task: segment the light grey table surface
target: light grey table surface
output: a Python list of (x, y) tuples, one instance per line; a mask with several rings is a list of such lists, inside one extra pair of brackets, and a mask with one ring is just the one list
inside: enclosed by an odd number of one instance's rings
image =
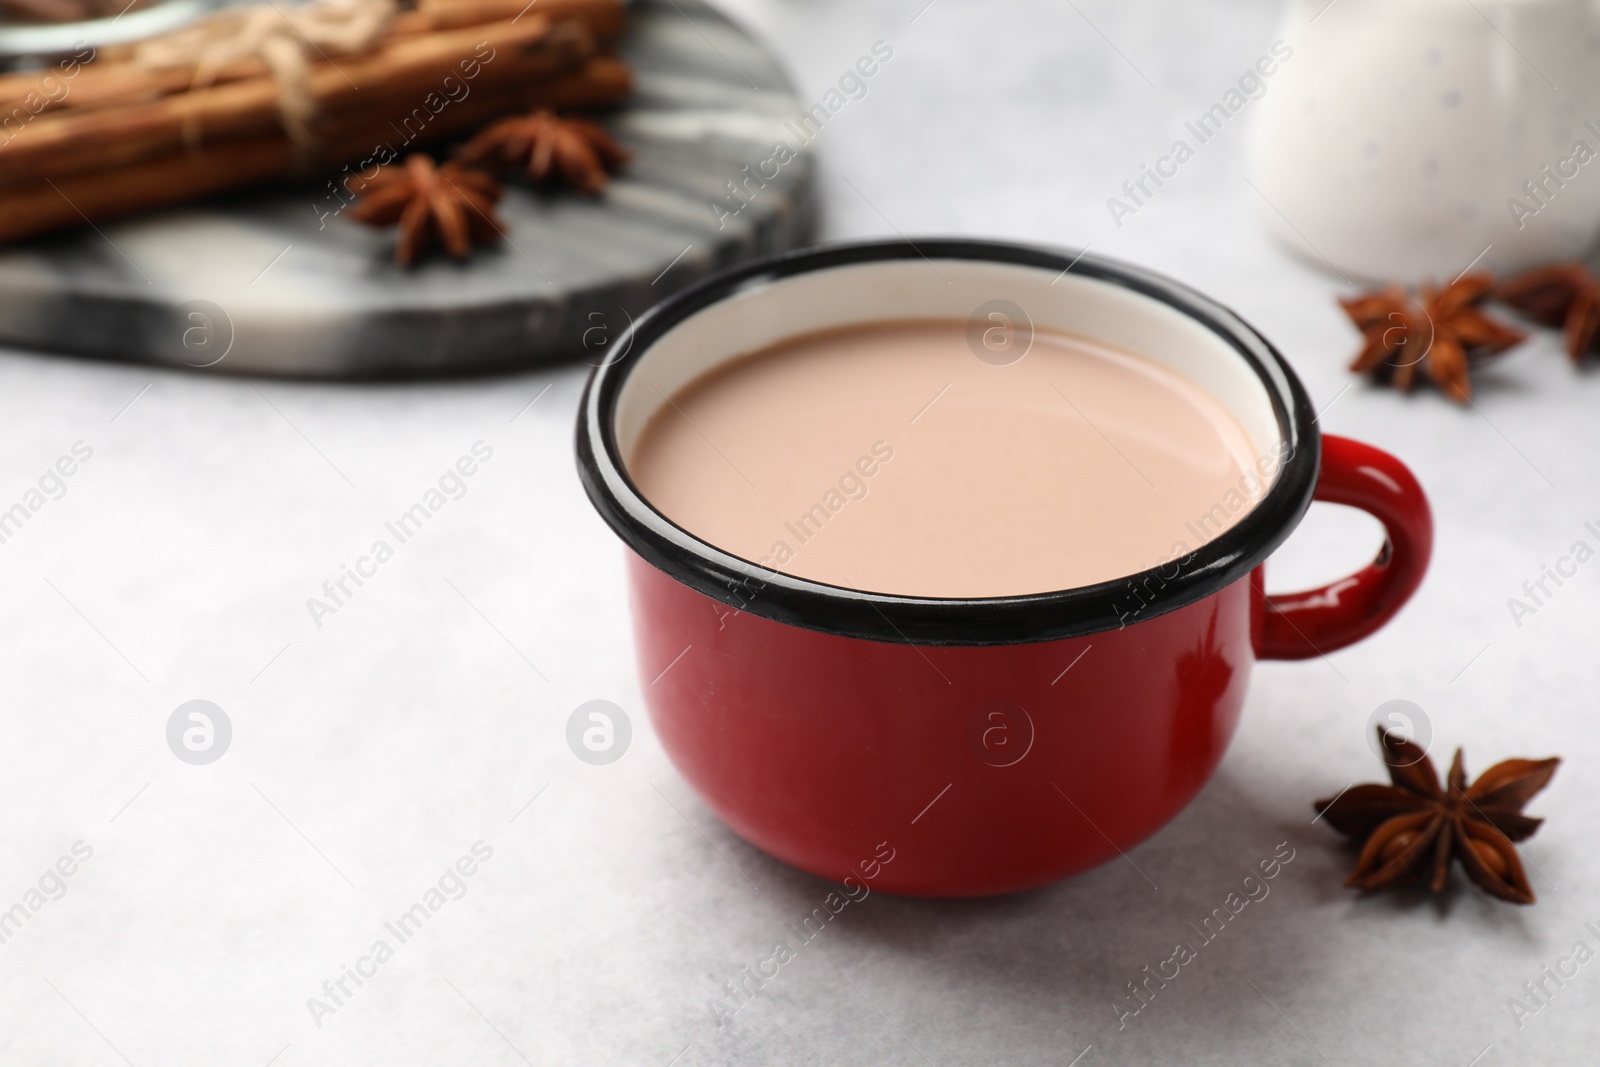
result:
[[(727, 7), (777, 47), (814, 100), (879, 39), (895, 56), (818, 138), (828, 236), (960, 233), (1090, 245), (1198, 285), (1237, 308), (1290, 355), (1332, 431), (1365, 439), (1402, 455), (1431, 493), (1440, 529), (1433, 569), (1414, 603), (1378, 637), (1322, 661), (1259, 667), (1238, 734), (1215, 779), (1183, 815), (1121, 860), (1045, 891), (978, 903), (870, 897), (851, 906), (720, 1030), (706, 1003), (824, 898), (829, 886), (767, 858), (727, 832), (689, 792), (652, 737), (632, 661), (619, 545), (585, 503), (569, 443), (581, 371), (390, 387), (258, 383), (14, 353), (0, 355), (0, 504), (9, 507), (78, 441), (93, 454), (0, 550), (0, 907), (40, 905), (0, 946), (0, 1065), (781, 1064), (1582, 1064), (1596, 1059), (1600, 964), (1586, 964), (1518, 1027), (1506, 1003), (1581, 940), (1600, 949), (1600, 872), (1585, 819), (1600, 806), (1595, 708), (1597, 573), (1589, 566), (1518, 628), (1505, 602), (1600, 520), (1600, 379), (1570, 370), (1547, 335), (1480, 376), (1476, 410), (1354, 384), (1343, 368), (1356, 340), (1332, 300), (1343, 287), (1268, 243), (1243, 172), (1244, 130), (1228, 128), (1119, 231), (1104, 202), (1273, 41), (1278, 5), (1262, 1), (1014, 3), (739, 0)], [(1445, 898), (1362, 898), (1339, 887), (1352, 856), (1311, 814), (1310, 801), (1381, 773), (1363, 734), (1374, 707), (1396, 697), (1426, 708), (1440, 752), (1465, 744), (1473, 772), (1504, 756), (1561, 754), (1568, 762), (1530, 809), (1550, 822), (1524, 849), (1541, 901), (1518, 910), (1458, 883)], [(494, 450), (465, 488), (319, 628), (305, 603), (479, 440)], [(1112, 1003), (1283, 842), (1295, 851), (1279, 878), (1122, 1030)], [(1272, 564), (1273, 587), (1300, 587), (1353, 569), (1378, 543), (1375, 523), (1320, 506)], [(613, 700), (632, 717), (633, 746), (610, 767), (581, 764), (564, 741), (568, 715), (589, 699)], [(234, 735), (221, 760), (191, 767), (167, 748), (173, 709), (197, 697), (224, 708)], [(405, 944), (385, 930), (479, 842), (493, 854)], [(382, 938), (395, 954), (318, 1019), (307, 1005)], [(92, 855), (61, 881), (44, 874), (75, 847)]]

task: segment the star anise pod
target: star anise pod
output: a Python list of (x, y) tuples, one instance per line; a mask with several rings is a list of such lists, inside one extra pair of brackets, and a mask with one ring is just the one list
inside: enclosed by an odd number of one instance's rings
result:
[(1334, 798), (1316, 802), (1315, 808), (1338, 832), (1365, 842), (1360, 857), (1345, 886), (1373, 891), (1425, 876), (1432, 892), (1442, 892), (1448, 880), (1453, 859), (1459, 860), (1471, 880), (1492, 895), (1513, 903), (1532, 904), (1535, 897), (1513, 843), (1529, 838), (1544, 821), (1521, 814), (1525, 804), (1547, 785), (1561, 760), (1508, 759), (1491, 767), (1469, 786), (1459, 748), (1443, 788), (1425, 749), (1380, 726), (1378, 732), (1393, 785), (1367, 784), (1353, 786)]
[(1497, 295), (1501, 301), (1544, 325), (1563, 327), (1567, 354), (1575, 362), (1594, 347), (1600, 331), (1600, 280), (1580, 261), (1535, 268), (1503, 284)]
[(609, 181), (610, 173), (631, 159), (631, 152), (597, 124), (581, 118), (561, 117), (546, 109), (501, 120), (483, 129), (459, 151), (457, 159), (468, 166), (513, 166), (522, 168), (535, 183), (557, 178), (586, 195), (598, 195)]
[(426, 154), (411, 154), (402, 165), (381, 166), (372, 179), (351, 178), (349, 183), (360, 198), (348, 211), (353, 220), (375, 226), (400, 225), (395, 258), (401, 265), (410, 266), (434, 237), (458, 260), (467, 257), (474, 239), (487, 240), (500, 236), (505, 229), (493, 211), (502, 191), (498, 182), (490, 175), (449, 162), (440, 167)]
[(1349, 369), (1358, 373), (1381, 372), (1397, 389), (1410, 390), (1419, 365), (1446, 395), (1464, 404), (1471, 396), (1468, 355), (1495, 355), (1523, 341), (1527, 334), (1489, 318), (1478, 306), (1495, 287), (1489, 274), (1475, 274), (1462, 277), (1440, 290), (1426, 283), (1415, 299), (1397, 285), (1339, 302), (1349, 317), (1363, 333), (1366, 344)]

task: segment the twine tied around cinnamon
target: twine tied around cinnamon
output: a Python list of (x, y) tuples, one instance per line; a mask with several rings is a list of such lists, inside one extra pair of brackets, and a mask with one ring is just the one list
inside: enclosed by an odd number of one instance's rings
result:
[[(358, 55), (372, 51), (383, 37), (398, 8), (395, 0), (325, 0), (288, 7), (274, 0), (221, 12), (190, 26), (140, 42), (132, 47), (131, 62), (148, 69), (194, 67), (192, 89), (207, 89), (225, 67), (242, 60), (259, 59), (278, 87), (280, 120), (292, 141), (307, 147), (314, 141), (309, 125), (317, 110), (310, 84), (311, 60), (319, 57), (333, 65), (333, 57)], [(199, 145), (201, 131), (196, 120), (185, 125), (184, 140), (191, 145)]]

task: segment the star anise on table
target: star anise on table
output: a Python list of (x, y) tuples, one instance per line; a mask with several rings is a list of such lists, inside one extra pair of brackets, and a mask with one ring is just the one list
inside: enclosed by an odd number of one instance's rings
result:
[(1424, 748), (1380, 726), (1378, 732), (1392, 784), (1356, 784), (1333, 798), (1316, 802), (1315, 808), (1338, 832), (1365, 842), (1357, 864), (1345, 883), (1346, 887), (1378, 891), (1404, 881), (1426, 878), (1431, 892), (1442, 892), (1448, 881), (1453, 859), (1459, 861), (1472, 881), (1495, 897), (1517, 904), (1531, 904), (1536, 899), (1513, 843), (1532, 836), (1544, 820), (1521, 814), (1525, 804), (1548, 784), (1561, 760), (1510, 759), (1493, 765), (1469, 786), (1459, 748), (1443, 787)]
[(1352, 321), (1363, 333), (1366, 342), (1349, 369), (1358, 373), (1379, 372), (1396, 388), (1409, 391), (1420, 367), (1448, 397), (1464, 404), (1471, 396), (1468, 355), (1486, 356), (1500, 353), (1524, 340), (1527, 334), (1488, 317), (1479, 306), (1495, 287), (1492, 276), (1483, 273), (1463, 276), (1441, 289), (1425, 284), (1415, 298), (1397, 284), (1339, 302)]
[(1567, 355), (1575, 362), (1594, 347), (1600, 331), (1600, 281), (1582, 262), (1570, 262), (1534, 268), (1503, 284), (1497, 294), (1501, 301), (1541, 324), (1563, 327)]
[(597, 124), (581, 118), (561, 117), (546, 109), (501, 120), (483, 129), (460, 150), (457, 159), (468, 166), (519, 166), (535, 183), (557, 178), (586, 195), (598, 195), (607, 185), (611, 173), (631, 159), (631, 152)]
[(349, 183), (360, 198), (348, 211), (353, 220), (374, 226), (400, 225), (395, 254), (398, 263), (409, 267), (434, 238), (456, 259), (463, 259), (469, 254), (474, 240), (490, 240), (503, 234), (504, 227), (493, 211), (502, 191), (499, 183), (490, 175), (449, 162), (440, 167), (426, 154), (412, 154), (400, 165), (381, 166), (371, 179), (352, 178)]

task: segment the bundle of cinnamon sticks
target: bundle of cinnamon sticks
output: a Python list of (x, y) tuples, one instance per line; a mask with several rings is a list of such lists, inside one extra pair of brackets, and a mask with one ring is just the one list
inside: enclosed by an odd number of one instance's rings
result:
[(350, 165), (390, 162), (423, 145), (463, 137), (498, 117), (536, 107), (589, 108), (615, 104), (630, 91), (631, 73), (609, 48), (624, 28), (622, 0), (418, 0), (414, 8), (384, 15), (373, 39), (344, 54), (301, 33), (280, 32), (271, 47), (204, 51), (197, 61), (150, 62), (160, 50), (123, 48), (35, 73), (0, 75), (0, 243), (277, 179)]

